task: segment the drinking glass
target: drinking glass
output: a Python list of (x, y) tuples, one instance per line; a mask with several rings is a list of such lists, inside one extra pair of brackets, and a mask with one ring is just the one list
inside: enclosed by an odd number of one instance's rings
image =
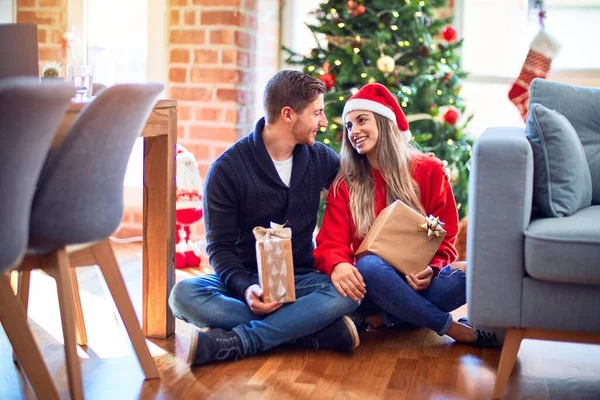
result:
[(92, 93), (93, 73), (93, 67), (85, 65), (67, 65), (67, 81), (74, 85), (76, 88), (76, 99), (82, 99), (91, 97)]

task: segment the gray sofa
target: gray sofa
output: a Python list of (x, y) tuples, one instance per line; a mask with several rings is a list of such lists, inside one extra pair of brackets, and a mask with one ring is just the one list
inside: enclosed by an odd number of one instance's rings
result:
[[(537, 79), (531, 83), (527, 129), (513, 128), (492, 128), (485, 131), (474, 146), (469, 192), (467, 300), (469, 320), (475, 324), (507, 329), (494, 389), (494, 398), (501, 397), (513, 367), (522, 338), (600, 343), (600, 89), (584, 88)], [(574, 129), (576, 141), (569, 135), (569, 129)]]

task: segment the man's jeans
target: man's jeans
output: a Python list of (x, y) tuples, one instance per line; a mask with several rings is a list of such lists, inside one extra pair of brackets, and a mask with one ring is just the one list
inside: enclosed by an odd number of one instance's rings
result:
[[(245, 302), (228, 289), (217, 275), (211, 274), (182, 281), (174, 286), (169, 299), (169, 304), (176, 317), (199, 327), (218, 328), (235, 331), (240, 337), (247, 355), (257, 353), (297, 338), (311, 334), (327, 326), (342, 316), (355, 310), (360, 305), (348, 297), (344, 298), (336, 290), (327, 275), (316, 272), (295, 275), (296, 301), (285, 305), (274, 313), (264, 316), (255, 315)], [(254, 283), (258, 283), (258, 273), (251, 276)]]
[(466, 275), (462, 270), (449, 266), (442, 268), (437, 276), (433, 278), (428, 289), (417, 292), (408, 285), (404, 276), (400, 275), (391, 265), (376, 255), (367, 255), (358, 260), (356, 266), (365, 281), (367, 293), (366, 297), (382, 310), (381, 314), (382, 322), (389, 326), (402, 322), (430, 329), (441, 335), (445, 335), (453, 321), (452, 317), (449, 313), (466, 303)]

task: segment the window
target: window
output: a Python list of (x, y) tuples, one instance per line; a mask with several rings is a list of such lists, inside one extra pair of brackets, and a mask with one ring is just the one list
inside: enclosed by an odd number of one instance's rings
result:
[[(73, 47), (69, 59), (70, 64), (86, 64), (94, 66), (94, 81), (109, 86), (117, 83), (150, 81), (166, 83), (166, 22), (165, 18), (167, 3), (163, 0), (68, 0), (69, 28), (74, 37)], [(143, 140), (138, 138), (131, 153), (124, 181), (124, 201), (127, 206), (142, 208), (143, 167)]]
[[(475, 116), (467, 129), (475, 136), (480, 134), (487, 128), (493, 126), (525, 126), (516, 108), (509, 100), (507, 96), (512, 83), (518, 76), (528, 51), (530, 43), (539, 29), (537, 10), (531, 8), (532, 0), (456, 0), (456, 21), (461, 35), (465, 39), (462, 52), (463, 68), (470, 74), (465, 83), (462, 94), (465, 98), (468, 109)], [(544, 7), (547, 16), (544, 21), (547, 31), (561, 43), (561, 50), (553, 61), (548, 79), (584, 86), (600, 86), (600, 53), (595, 38), (595, 27), (593, 22), (600, 20), (600, 0), (545, 0)]]

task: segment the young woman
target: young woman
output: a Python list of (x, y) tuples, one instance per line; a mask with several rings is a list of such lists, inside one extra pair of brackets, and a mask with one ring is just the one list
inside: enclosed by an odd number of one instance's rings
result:
[[(454, 321), (449, 313), (466, 302), (466, 280), (464, 263), (453, 264), (457, 254), (454, 244), (458, 228), (458, 219), (455, 200), (441, 161), (431, 155), (425, 155), (409, 145), (410, 133), (406, 119), (395, 97), (381, 84), (373, 83), (365, 86), (349, 99), (343, 110), (344, 135), (340, 156), (341, 168), (329, 191), (323, 224), (316, 240), (315, 265), (322, 272), (329, 274), (334, 285), (341, 295), (357, 300), (366, 297), (382, 312), (368, 319), (372, 325), (392, 325), (402, 321), (430, 329), (441, 335), (447, 335), (460, 342), (484, 345), (495, 345), (496, 337), (474, 329), (466, 323)], [(369, 255), (356, 260), (353, 255), (381, 210), (398, 198), (424, 215), (433, 215), (440, 218), (447, 233), (429, 265), (423, 265), (422, 272), (402, 276), (389, 264), (378, 256)], [(397, 243), (400, 251), (403, 243)]]

